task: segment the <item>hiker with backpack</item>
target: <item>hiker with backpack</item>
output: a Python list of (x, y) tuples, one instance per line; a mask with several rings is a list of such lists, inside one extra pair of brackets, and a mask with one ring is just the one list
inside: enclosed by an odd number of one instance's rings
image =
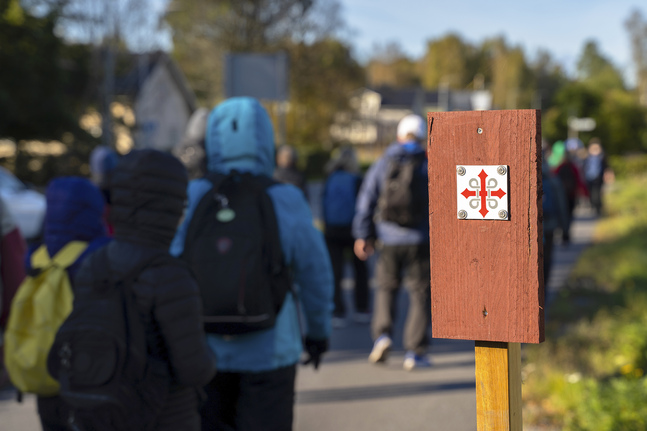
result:
[(59, 330), (48, 358), (48, 370), (61, 382), (61, 396), (70, 407), (69, 423), (83, 430), (200, 430), (199, 407), (202, 397), (201, 387), (211, 380), (215, 372), (215, 361), (206, 344), (201, 317), (202, 306), (197, 285), (186, 265), (169, 254), (168, 250), (183, 212), (186, 196), (187, 174), (181, 163), (170, 154), (148, 149), (133, 151), (122, 158), (113, 171), (110, 190), (112, 201), (111, 217), (115, 231), (111, 242), (88, 257), (83, 263), (76, 276), (74, 305), (71, 313)]
[[(186, 261), (196, 276), (204, 304), (204, 320), (208, 344), (217, 357), (218, 373), (206, 388), (207, 400), (202, 410), (202, 430), (287, 431), (292, 429), (296, 368), (305, 346), (306, 361), (316, 368), (327, 349), (331, 326), (333, 279), (331, 267), (323, 236), (314, 226), (311, 212), (302, 192), (294, 185), (277, 183), (272, 178), (275, 160), (274, 133), (268, 113), (257, 100), (249, 97), (236, 97), (227, 100), (214, 108), (209, 116), (205, 140), (208, 175), (189, 184), (186, 214), (171, 247), (171, 253)], [(305, 340), (302, 344), (301, 311), (305, 321)]]
[(542, 219), (543, 233), (543, 266), (545, 290), (545, 296), (548, 296), (548, 287), (553, 258), (554, 242), (555, 232), (568, 232), (569, 227), (568, 206), (565, 191), (560, 179), (552, 172), (544, 154), (542, 162), (542, 188), (543, 192), (542, 201), (543, 221)]
[(71, 310), (75, 275), (81, 264), (90, 253), (105, 245), (109, 241), (102, 220), (104, 202), (100, 190), (87, 179), (78, 177), (61, 177), (51, 181), (46, 190), (47, 205), (44, 223), (43, 244), (33, 244), (27, 253), (25, 265), (28, 276), (21, 285), (12, 304), (6, 335), (5, 361), (13, 384), (19, 391), (37, 394), (37, 408), (43, 430), (67, 430), (69, 410), (59, 394), (59, 383), (47, 373), (46, 362), (47, 356), (57, 330)]
[(376, 266), (377, 289), (375, 295), (371, 328), (374, 345), (369, 357), (370, 363), (385, 363), (391, 348), (396, 307), (395, 302), (403, 280), (409, 293), (409, 304), (403, 340), (406, 351), (403, 368), (409, 371), (417, 368), (431, 366), (426, 352), (429, 343), (428, 328), (430, 324), (430, 270), (428, 180), (426, 150), (421, 146), (427, 135), (425, 122), (419, 115), (409, 114), (400, 121), (397, 128), (397, 141), (388, 147), (384, 155), (371, 166), (362, 185), (357, 202), (357, 212), (353, 220), (354, 250), (359, 259), (366, 260), (376, 249), (380, 251)]
[(354, 318), (359, 323), (370, 323), (368, 278), (366, 262), (360, 259), (352, 253), (354, 241), (351, 230), (355, 209), (357, 196), (362, 180), (355, 151), (350, 147), (343, 147), (336, 152), (325, 168), (327, 175), (323, 188), (322, 202), (325, 237), (333, 269), (335, 286), (334, 302), (335, 306), (332, 323), (334, 328), (341, 328), (346, 326), (346, 308), (341, 284), (343, 273), (346, 252), (350, 252), (354, 269), (354, 301), (355, 311)]
[(573, 160), (571, 155), (566, 151), (566, 147), (564, 141), (556, 141), (552, 146), (550, 154), (548, 158), (548, 162), (553, 172), (560, 180), (564, 188), (567, 201), (567, 207), (568, 221), (566, 229), (562, 230), (562, 241), (566, 244), (570, 242), (570, 226), (572, 222), (575, 207), (579, 196), (585, 197), (589, 197), (589, 192), (583, 179), (581, 171)]

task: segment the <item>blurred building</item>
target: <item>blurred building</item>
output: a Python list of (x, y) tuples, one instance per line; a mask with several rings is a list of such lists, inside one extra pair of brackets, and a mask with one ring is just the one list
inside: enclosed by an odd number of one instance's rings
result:
[(153, 148), (164, 151), (169, 151), (180, 142), (188, 123), (190, 117), (196, 108), (196, 99), (182, 72), (172, 59), (164, 51), (147, 54), (139, 54), (132, 56), (129, 72), (123, 76), (117, 77), (116, 86), (116, 92), (118, 97), (129, 99), (133, 108), (135, 117), (134, 138), (134, 148)]
[(348, 143), (356, 147), (362, 158), (372, 158), (372, 155), (379, 155), (384, 148), (394, 141), (398, 122), (406, 115), (413, 113), (426, 117), (427, 112), (485, 110), (490, 109), (492, 97), (488, 91), (459, 91), (446, 88), (432, 91), (428, 91), (421, 88), (406, 88), (379, 87), (358, 89), (351, 97), (349, 103), (351, 110), (337, 114), (334, 122), (330, 129), (331, 136), (334, 141)]

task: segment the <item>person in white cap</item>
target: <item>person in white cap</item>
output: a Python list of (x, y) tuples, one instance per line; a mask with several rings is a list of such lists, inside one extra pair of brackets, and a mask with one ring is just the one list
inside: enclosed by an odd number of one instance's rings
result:
[(354, 250), (358, 258), (365, 260), (374, 253), (376, 245), (380, 251), (376, 267), (377, 288), (371, 329), (374, 345), (368, 360), (373, 363), (385, 363), (392, 345), (393, 323), (395, 319), (395, 303), (400, 286), (404, 280), (409, 294), (409, 307), (406, 320), (403, 341), (406, 352), (403, 366), (405, 370), (431, 366), (426, 353), (429, 342), (428, 329), (430, 322), (430, 273), (427, 156), (422, 144), (427, 138), (426, 122), (419, 116), (411, 114), (404, 117), (399, 123), (397, 130), (397, 141), (388, 147), (383, 156), (369, 169), (359, 193), (353, 222)]

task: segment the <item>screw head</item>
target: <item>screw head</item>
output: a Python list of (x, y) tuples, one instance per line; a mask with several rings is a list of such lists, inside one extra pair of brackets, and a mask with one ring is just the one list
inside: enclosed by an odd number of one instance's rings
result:
[(507, 171), (507, 167), (502, 165), (497, 167), (497, 173), (501, 175), (505, 175)]
[(466, 219), (467, 217), (467, 212), (464, 210), (460, 210), (458, 213), (458, 218), (461, 219)]
[(479, 127), (477, 130), (478, 135), (479, 134), (482, 134), (483, 133), (483, 129)]
[(461, 176), (465, 175), (466, 171), (466, 169), (462, 166), (458, 166), (457, 169), (457, 174)]
[(506, 219), (508, 215), (507, 211), (505, 210), (500, 210), (498, 213), (499, 217), (502, 219)]
[(487, 310), (483, 310), (483, 316), (486, 317), (488, 316), (488, 314)]

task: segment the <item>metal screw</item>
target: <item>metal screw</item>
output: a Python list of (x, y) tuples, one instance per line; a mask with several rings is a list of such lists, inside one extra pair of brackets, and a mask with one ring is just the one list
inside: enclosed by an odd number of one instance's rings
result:
[(466, 219), (467, 217), (467, 212), (464, 210), (460, 210), (458, 213), (458, 217), (461, 219)]
[(498, 213), (499, 217), (502, 219), (506, 219), (508, 215), (507, 211), (505, 210), (500, 210)]
[(478, 128), (477, 131), (478, 134), (482, 134), (483, 133), (483, 129), (482, 128)]
[(503, 175), (505, 175), (507, 171), (507, 170), (506, 166), (500, 165), (502, 166), (498, 166), (497, 170), (498, 174)]
[(487, 309), (486, 311), (484, 308), (483, 313), (484, 317), (487, 317), (488, 315)]
[(466, 170), (463, 166), (459, 166), (458, 168), (457, 166), (457, 174), (461, 176), (465, 175), (466, 171)]

